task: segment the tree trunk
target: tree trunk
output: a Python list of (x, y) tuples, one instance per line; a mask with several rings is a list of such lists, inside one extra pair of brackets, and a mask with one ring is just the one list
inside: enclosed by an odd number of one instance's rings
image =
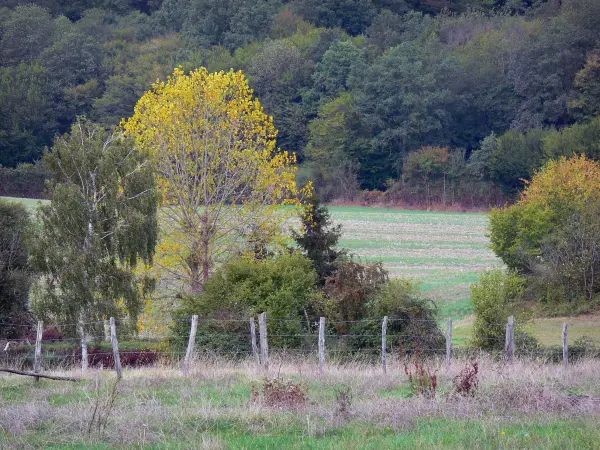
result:
[(194, 294), (198, 294), (202, 292), (203, 284), (200, 275), (200, 260), (199, 256), (200, 250), (200, 245), (196, 240), (192, 245), (191, 253), (189, 257), (190, 279), (191, 292)]
[(202, 218), (202, 224), (203, 228), (202, 233), (202, 268), (203, 282), (207, 281), (209, 277), (209, 272), (210, 266), (209, 255), (210, 235), (210, 231), (208, 225), (208, 215), (206, 211)]

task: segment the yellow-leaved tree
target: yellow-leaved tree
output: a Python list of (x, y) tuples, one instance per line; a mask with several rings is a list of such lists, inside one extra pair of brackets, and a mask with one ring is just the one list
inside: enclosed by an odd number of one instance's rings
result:
[(295, 178), (295, 155), (276, 149), (276, 131), (272, 119), (264, 111), (241, 71), (210, 73), (203, 67), (186, 74), (178, 68), (166, 82), (158, 82), (139, 100), (132, 118), (124, 122), (125, 131), (135, 137), (137, 144), (153, 155), (163, 200), (161, 241), (157, 251), (157, 266), (162, 270), (161, 283), (179, 292), (200, 293), (214, 265), (225, 261), (235, 255), (259, 252), (267, 246), (281, 241), (283, 224), (289, 211), (280, 206), (298, 204), (303, 193), (297, 189)]

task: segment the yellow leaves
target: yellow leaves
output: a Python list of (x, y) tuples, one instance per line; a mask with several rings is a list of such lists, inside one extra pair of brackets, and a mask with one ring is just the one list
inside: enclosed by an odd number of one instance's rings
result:
[(520, 203), (525, 204), (546, 204), (553, 201), (573, 201), (581, 205), (589, 199), (600, 197), (600, 164), (583, 156), (574, 156), (570, 159), (562, 158), (556, 161), (550, 161), (543, 169), (536, 173), (524, 191)]
[(178, 280), (190, 280), (198, 276), (199, 265), (212, 266), (236, 254), (243, 254), (248, 236), (257, 233), (266, 245), (281, 243), (281, 232), (288, 210), (281, 210), (280, 205), (297, 205), (312, 192), (312, 184), (298, 190), (296, 186), (296, 154), (276, 150), (276, 131), (272, 117), (266, 115), (258, 99), (254, 98), (242, 71), (210, 73), (203, 67), (186, 74), (178, 67), (166, 82), (158, 82), (139, 100), (133, 117), (123, 124), (124, 128), (153, 158), (168, 220), (163, 222), (163, 230), (168, 229), (158, 249), (157, 263)]

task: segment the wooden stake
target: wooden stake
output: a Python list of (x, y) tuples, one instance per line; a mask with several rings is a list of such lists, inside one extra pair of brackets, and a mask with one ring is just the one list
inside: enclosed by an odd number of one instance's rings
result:
[(81, 342), (81, 358), (82, 372), (86, 372), (88, 368), (88, 358), (87, 339), (84, 331), (82, 331)]
[[(41, 374), (41, 349), (43, 330), (43, 321), (38, 321), (37, 328), (36, 341), (35, 348), (34, 371), (35, 374)], [(39, 381), (39, 377), (36, 377), (36, 381)]]
[(508, 319), (508, 322), (506, 326), (506, 330), (505, 347), (507, 360), (512, 363), (514, 358), (515, 347), (514, 336), (514, 316), (511, 315)]
[(387, 342), (386, 344), (387, 330), (388, 316), (384, 316), (382, 323), (381, 334), (381, 361), (382, 367), (384, 374), (387, 373)]
[(115, 369), (119, 380), (122, 378), (122, 370), (119, 352), (117, 336), (116, 331), (115, 321), (114, 317), (110, 317), (110, 333), (113, 352), (114, 361)]
[(111, 341), (110, 326), (109, 321), (105, 320), (103, 322), (104, 334), (104, 338), (106, 342), (110, 342)]
[(192, 358), (194, 349), (197, 330), (198, 315), (193, 315), (192, 318), (190, 331), (187, 348), (184, 360), (183, 369), (183, 375), (185, 376), (188, 374), (190, 361)]
[(261, 357), (261, 364), (264, 371), (268, 371), (268, 345), (267, 328), (266, 313), (264, 312), (259, 315), (259, 333), (260, 337)]
[(324, 376), (325, 358), (325, 317), (320, 317), (319, 324), (318, 350), (319, 352), (319, 374)]
[(253, 317), (249, 319), (250, 325), (251, 343), (253, 356), (255, 360), (257, 368), (257, 369), (260, 368), (260, 357), (257, 343), (256, 332), (255, 321)]
[(452, 351), (452, 320), (450, 317), (448, 320), (446, 339), (446, 370), (449, 371), (451, 365)]
[(565, 370), (568, 366), (568, 324), (566, 321), (563, 325), (562, 335), (563, 355), (563, 364), (565, 368)]

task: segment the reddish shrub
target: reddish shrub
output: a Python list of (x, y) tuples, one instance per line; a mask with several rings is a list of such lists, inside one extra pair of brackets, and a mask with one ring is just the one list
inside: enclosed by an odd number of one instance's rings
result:
[(61, 333), (57, 328), (53, 327), (48, 327), (50, 328), (45, 329), (42, 334), (42, 342), (55, 342), (60, 341), (64, 339), (64, 334)]
[(454, 393), (465, 396), (473, 396), (478, 386), (478, 362), (475, 361), (469, 365), (462, 369), (462, 370), (454, 379)]
[(428, 398), (432, 398), (435, 397), (438, 383), (437, 382), (437, 370), (432, 371), (417, 359), (410, 368), (405, 363), (404, 368), (405, 374), (408, 376), (411, 389), (415, 394), (422, 395)]
[[(137, 367), (151, 365), (155, 364), (158, 360), (158, 355), (155, 351), (143, 350), (139, 351), (124, 351), (120, 352), (121, 365), (124, 367)], [(110, 368), (114, 368), (114, 358), (111, 351), (97, 347), (88, 349), (88, 364), (91, 366), (101, 366)]]

